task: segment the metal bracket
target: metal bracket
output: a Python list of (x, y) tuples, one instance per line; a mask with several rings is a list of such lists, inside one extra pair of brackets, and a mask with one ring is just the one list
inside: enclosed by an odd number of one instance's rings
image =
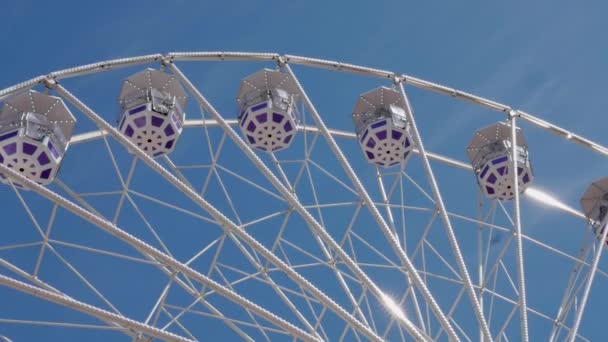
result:
[(287, 63), (287, 58), (284, 56), (278, 56), (278, 58), (276, 60), (277, 64), (279, 68), (283, 68)]
[(401, 75), (395, 74), (393, 74), (390, 78), (393, 84), (393, 87), (397, 87), (400, 83), (406, 84), (407, 82), (407, 81), (406, 77)]
[(57, 87), (58, 83), (55, 77), (50, 75), (46, 77), (45, 78), (42, 82), (43, 85), (48, 89), (54, 89)]
[(507, 116), (509, 120), (513, 118), (514, 117), (518, 118), (521, 117), (521, 113), (520, 115), (519, 111), (514, 110), (510, 110), (507, 112)]
[(164, 55), (160, 60), (161, 65), (164, 67), (166, 67), (172, 64), (173, 62), (173, 56), (169, 55)]

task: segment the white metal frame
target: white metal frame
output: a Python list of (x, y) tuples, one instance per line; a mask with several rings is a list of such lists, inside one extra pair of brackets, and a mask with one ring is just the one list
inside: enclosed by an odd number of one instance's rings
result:
[[(406, 316), (392, 311), (393, 318), (417, 340), (430, 340), (429, 308), (433, 312), (442, 328), (434, 338), (438, 338), (443, 330), (451, 340), (457, 341), (466, 334), (452, 317), (452, 313), (466, 290), (479, 325), (480, 337), (487, 341), (493, 340), (483, 308), (483, 293), (491, 294), (491, 307), (495, 300), (507, 301), (520, 310), (521, 340), (528, 340), (528, 314), (545, 315), (527, 307), (523, 250), (524, 241), (549, 249), (553, 248), (521, 234), (520, 198), (516, 176), (514, 186), (513, 229), (497, 226), (480, 218), (476, 222), (482, 230), (512, 231), (516, 246), (518, 302), (514, 302), (489, 287), (490, 277), (496, 277), (501, 267), (511, 279), (501, 260), (508, 242), (490, 272), (480, 277), (478, 285), (472, 282), (450, 221), (463, 218), (447, 210), (429, 160), (441, 162), (471, 171), (469, 164), (426, 151), (404, 88), (408, 85), (456, 98), (502, 113), (511, 121), (513, 147), (516, 142), (515, 128), (517, 119), (523, 120), (608, 157), (608, 148), (527, 113), (475, 95), (402, 74), (337, 62), (290, 55), (266, 53), (220, 52), (180, 52), (111, 60), (63, 70), (40, 76), (0, 91), (0, 99), (42, 84), (56, 91), (96, 124), (100, 130), (74, 136), (70, 143), (77, 144), (112, 137), (136, 155), (129, 176), (123, 186), (121, 200), (131, 201), (128, 184), (137, 159), (141, 160), (207, 212), (215, 222), (225, 230), (224, 238), (229, 237), (259, 272), (255, 277), (266, 282), (292, 310), (307, 332), (238, 294), (228, 285), (220, 284), (183, 263), (127, 233), (116, 225), (117, 210), (113, 223), (103, 218), (77, 194), (64, 187), (81, 205), (75, 203), (1, 165), (0, 171), (52, 201), (57, 206), (65, 208), (131, 245), (141, 252), (144, 258), (136, 262), (152, 262), (171, 278), (145, 323), (128, 320), (117, 311), (113, 313), (72, 299), (35, 277), (46, 249), (56, 253), (51, 245), (51, 222), (45, 231), (35, 222), (43, 238), (35, 272), (31, 275), (0, 258), (0, 265), (27, 278), (32, 285), (0, 274), (0, 284), (82, 311), (128, 331), (133, 336), (140, 333), (167, 340), (188, 341), (194, 338), (179, 321), (181, 314), (196, 312), (186, 306), (170, 321), (180, 326), (188, 338), (175, 335), (147, 324), (162, 312), (170, 316), (163, 303), (171, 283), (177, 283), (194, 297), (194, 304), (201, 303), (246, 341), (253, 339), (238, 326), (246, 323), (236, 324), (205, 299), (207, 289), (223, 296), (245, 308), (260, 332), (273, 330), (259, 324), (252, 314), (263, 318), (297, 338), (305, 340), (319, 340), (328, 338), (319, 325), (326, 309), (333, 311), (352, 329), (357, 339), (359, 333), (371, 340), (382, 340), (388, 332), (380, 333), (365, 312), (364, 302), (370, 315), (367, 291), (390, 310), (393, 302), (368, 275), (357, 258), (351, 238), (338, 242), (293, 193), (277, 159), (273, 157), (282, 179), (277, 177), (232, 128), (238, 122), (222, 117), (174, 63), (184, 61), (256, 61), (275, 62), (291, 76), (300, 90), (304, 103), (315, 122), (314, 126), (303, 124), (298, 127), (299, 131), (323, 136), (352, 183), (364, 206), (368, 208), (378, 226), (402, 264), (391, 267), (402, 267), (405, 281), (414, 283), (426, 303), (426, 326), (414, 290), (410, 294), (415, 303), (418, 326)], [(305, 219), (323, 252), (324, 262), (332, 265), (332, 269), (355, 311), (350, 312), (333, 300), (300, 274), (278, 245), (270, 251), (247, 232), (244, 224), (234, 222), (203, 198), (187, 181), (168, 157), (164, 161), (172, 166), (170, 172), (125, 138), (111, 125), (60, 84), (60, 80), (124, 67), (157, 62), (172, 70), (212, 119), (186, 120), (185, 127), (220, 127), (272, 184), (286, 203)], [(412, 256), (408, 256), (395, 235), (391, 210), (382, 176), (378, 173), (378, 183), (385, 203), (375, 203), (340, 148), (335, 138), (356, 138), (353, 133), (329, 129), (290, 67), (297, 64), (376, 77), (395, 82), (406, 104), (406, 113), (412, 126), (417, 153), (421, 158), (432, 192), (432, 198), (447, 233), (463, 288), (449, 312), (440, 307), (427, 287), (427, 277), (437, 276), (416, 267), (411, 259), (420, 251), (423, 261), (426, 252), (441, 256), (428, 241), (422, 241)], [(316, 323), (308, 321), (290, 300), (287, 290), (276, 283), (270, 274), (275, 271), (281, 271), (300, 286), (310, 306), (313, 299), (323, 304), (324, 308)], [(560, 253), (577, 262), (575, 267), (590, 267), (589, 273), (573, 327), (568, 329), (571, 342), (580, 337), (578, 331), (593, 280), (597, 273), (606, 275), (598, 266), (608, 229), (604, 229), (591, 265), (578, 257)], [(347, 267), (364, 290), (358, 299), (350, 289), (345, 274), (336, 267), (336, 260)], [(553, 206), (565, 213), (585, 220), (581, 212), (551, 202)], [(489, 270), (482, 262), (482, 237), (479, 241), (479, 272)], [(499, 340), (506, 337), (504, 331), (510, 321), (510, 317), (495, 338)], [(389, 224), (380, 212), (379, 207), (386, 208)], [(270, 268), (259, 261), (258, 254), (275, 268)], [(202, 291), (197, 290), (191, 279), (205, 286)], [(86, 278), (73, 270), (87, 284)], [(434, 216), (424, 234), (430, 229)], [(350, 254), (345, 246), (350, 243)], [(113, 257), (128, 258), (117, 254)]]

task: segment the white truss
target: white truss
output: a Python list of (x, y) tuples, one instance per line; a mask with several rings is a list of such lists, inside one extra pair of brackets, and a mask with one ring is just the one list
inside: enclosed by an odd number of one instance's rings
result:
[[(461, 100), (501, 113), (512, 125), (511, 144), (516, 146), (515, 123), (526, 122), (608, 157), (608, 148), (532, 115), (497, 102), (403, 74), (331, 61), (270, 53), (218, 52), (190, 52), (149, 55), (101, 62), (49, 73), (0, 91), (0, 99), (41, 85), (59, 94), (99, 128), (71, 137), (71, 146), (102, 142), (120, 186), (92, 192), (77, 190), (58, 179), (47, 189), (0, 164), (0, 171), (52, 203), (48, 222), (43, 222), (27, 194), (13, 186), (15, 201), (24, 209), (37, 237), (34, 241), (0, 242), (0, 252), (34, 250), (35, 265), (28, 271), (0, 257), (0, 285), (79, 311), (100, 320), (100, 324), (0, 317), (0, 325), (24, 325), (122, 332), (134, 341), (157, 339), (176, 341), (206, 340), (197, 333), (191, 320), (216, 320), (242, 340), (271, 340), (278, 335), (307, 341), (330, 340), (382, 340), (393, 339), (438, 340), (445, 333), (449, 340), (529, 340), (529, 330), (534, 330), (534, 319), (548, 320), (553, 326), (551, 339), (587, 340), (579, 331), (593, 282), (608, 277), (599, 264), (608, 229), (592, 249), (593, 238), (587, 238), (578, 256), (554, 247), (522, 232), (521, 200), (515, 181), (512, 210), (499, 202), (487, 204), (480, 198), (478, 214), (450, 212), (443, 199), (444, 190), (435, 177), (435, 162), (472, 173), (470, 164), (426, 150), (404, 87), (411, 86)], [(144, 64), (155, 64), (174, 73), (200, 106), (201, 118), (186, 120), (183, 128), (201, 133), (210, 162), (186, 164), (169, 156), (154, 160), (118, 132), (111, 124), (63, 86), (64, 80)], [(371, 184), (345, 153), (344, 144), (357, 139), (353, 132), (330, 128), (293, 71), (294, 64), (378, 78), (392, 83), (401, 93), (426, 182), (409, 173), (408, 168), (382, 172), (376, 168)], [(260, 157), (234, 130), (239, 121), (223, 116), (175, 63), (245, 61), (277, 64), (295, 81), (303, 101), (298, 133), (303, 136), (304, 152), (289, 159), (278, 153)], [(70, 255), (70, 250), (155, 269), (166, 279), (142, 319), (126, 318), (118, 305)], [(574, 270), (554, 315), (528, 305), (524, 248), (536, 248), (574, 264)], [(178, 251), (149, 216), (148, 203), (221, 230), (185, 260), (176, 256)], [(57, 238), (57, 217), (64, 209), (96, 226), (135, 249), (136, 255)], [(44, 281), (45, 260), (56, 259), (100, 304), (93, 306), (70, 296), (70, 290), (53, 286), (53, 281)], [(245, 219), (231, 185), (234, 181), (284, 205)], [(172, 188), (185, 195), (190, 204), (146, 193), (133, 185), (142, 166), (167, 181)], [(530, 189), (522, 197), (544, 203), (560, 214), (587, 221), (584, 215), (537, 189)], [(459, 226), (456, 222), (477, 228), (476, 262), (467, 261), (457, 237)], [(235, 147), (256, 172), (256, 178), (224, 164), (222, 156)], [(327, 204), (324, 197), (327, 190), (317, 184), (318, 177), (324, 177), (351, 197)], [(134, 215), (150, 237), (145, 240), (129, 232), (132, 227), (118, 225), (124, 215)], [(312, 240), (306, 244), (291, 237), (295, 220), (303, 220)], [(322, 143), (342, 170), (331, 169), (315, 158)], [(116, 208), (107, 216), (93, 204), (96, 198), (116, 197)], [(336, 223), (330, 212), (352, 209), (346, 228)], [(381, 273), (404, 283), (399, 293), (389, 293)], [(415, 228), (405, 218), (414, 213), (426, 216), (425, 223)], [(433, 239), (440, 223), (449, 244), (444, 245)], [(188, 174), (195, 171), (207, 174), (200, 188)], [(234, 264), (222, 254), (226, 251), (239, 254), (244, 264)], [(273, 227), (277, 232), (268, 243), (259, 226)], [(272, 299), (248, 292), (248, 287), (268, 289)], [(116, 142), (133, 155), (125, 166), (123, 149), (116, 149)], [(437, 291), (452, 286), (459, 288), (448, 297)], [(177, 302), (174, 296), (180, 290), (190, 299)], [(382, 239), (369, 239), (371, 230), (381, 232)], [(371, 229), (362, 231), (359, 221), (371, 224)], [(502, 246), (497, 252), (490, 247), (498, 240)], [(518, 319), (519, 335), (510, 327)], [(422, 203), (409, 203), (417, 195)], [(209, 259), (203, 270), (198, 262)], [(514, 260), (508, 259), (509, 251), (514, 252)], [(295, 177), (289, 172), (297, 164)], [(472, 314), (467, 320), (462, 309)], [(477, 273), (475, 281), (468, 272)]]

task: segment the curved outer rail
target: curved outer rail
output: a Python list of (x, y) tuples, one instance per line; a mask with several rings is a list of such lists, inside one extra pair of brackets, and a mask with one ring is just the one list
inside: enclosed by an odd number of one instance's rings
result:
[(510, 112), (514, 111), (516, 115), (525, 121), (575, 143), (593, 150), (608, 157), (608, 148), (604, 146), (521, 110), (513, 110), (510, 106), (454, 88), (449, 87), (404, 74), (335, 61), (292, 55), (282, 55), (275, 53), (251, 52), (228, 52), (216, 51), (214, 52), (172, 52), (165, 54), (155, 54), (109, 60), (61, 70), (49, 73), (6, 88), (0, 91), (0, 101), (14, 93), (32, 88), (43, 83), (47, 78), (64, 79), (116, 69), (164, 60), (193, 61), (268, 61), (277, 61), (282, 60), (290, 63), (338, 71), (347, 72), (373, 77), (399, 81), (417, 88), (428, 90), (436, 93), (472, 103), (494, 111), (501, 112), (508, 118)]
[[(235, 52), (214, 51), (210, 52), (172, 52), (165, 54), (155, 54), (126, 58), (119, 58), (56, 71), (30, 79), (24, 82), (11, 86), (0, 91), (0, 101), (15, 93), (32, 88), (43, 83), (47, 78), (64, 79), (116, 69), (164, 60), (211, 62), (230, 61), (253, 61), (266, 62), (283, 60), (290, 63), (325, 69), (352, 73), (367, 76), (399, 81), (417, 88), (424, 89), (460, 100), (472, 103), (494, 111), (501, 112), (507, 117), (513, 109), (509, 106), (489, 99), (405, 74), (334, 61), (300, 56), (263, 52)], [(604, 146), (535, 116), (520, 110), (514, 110), (515, 114), (523, 120), (568, 140), (590, 149), (604, 156), (608, 156), (608, 148)]]

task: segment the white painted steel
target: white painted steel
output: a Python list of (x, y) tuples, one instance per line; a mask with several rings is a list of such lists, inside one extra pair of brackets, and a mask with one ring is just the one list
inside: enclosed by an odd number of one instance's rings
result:
[[(123, 144), (127, 149), (135, 154), (149, 166), (190, 198), (203, 209), (210, 213), (220, 225), (224, 229), (229, 233), (233, 233), (257, 251), (291, 278), (313, 294), (319, 300), (333, 309), (336, 313), (373, 340), (381, 340), (378, 336), (303, 277), (265, 247), (243, 229), (230, 220), (197, 193), (164, 168), (109, 124), (72, 94), (60, 85), (56, 83), (50, 85), (63, 97), (86, 115), (100, 127), (112, 135), (115, 139)], [(191, 85), (186, 84), (191, 90)]]
[(480, 328), (483, 333), (485, 341), (493, 341), (492, 336), (475, 292), (473, 283), (470, 276), (457, 240), (437, 183), (424, 148), (423, 142), (416, 124), (414, 114), (404, 88), (403, 83), (398, 84), (405, 106), (405, 112), (412, 129), (412, 133), (414, 141), (419, 151), (427, 177), (431, 187), (435, 201), (445, 228), (447, 236), (458, 264), (465, 288), (470, 299), (473, 310), (480, 325)]
[[(252, 311), (270, 321), (284, 328), (300, 338), (309, 341), (319, 341), (316, 337), (312, 336), (272, 313), (204, 275), (128, 233), (107, 220), (85, 209), (40, 185), (27, 179), (11, 169), (0, 164), (0, 171), (52, 201), (80, 217), (88, 221), (130, 245), (152, 259), (174, 270), (185, 274), (220, 294), (230, 300)], [(64, 96), (70, 94), (64, 90), (60, 90)], [(69, 101), (74, 100), (76, 98), (65, 96)]]
[[(409, 257), (401, 247), (399, 242), (395, 235), (382, 216), (365, 188), (357, 176), (339, 147), (335, 141), (297, 78), (288, 64), (284, 67), (291, 76), (300, 90), (303, 100), (309, 109), (317, 126), (327, 141), (330, 147), (350, 179), (355, 186), (360, 196), (373, 216), (380, 229), (394, 251), (398, 256), (402, 264), (433, 310), (437, 316), (441, 324), (447, 332), (451, 340), (458, 341), (459, 339), (439, 306), (426, 286)], [(413, 328), (413, 324), (406, 319), (402, 319), (410, 332)]]
[[(144, 64), (159, 63), (172, 69), (213, 119), (186, 120), (185, 127), (219, 127), (234, 141), (278, 191), (283, 200), (302, 216), (319, 240), (327, 262), (331, 262), (331, 251), (351, 270), (360, 284), (387, 307), (412, 336), (419, 340), (429, 340), (417, 303), (418, 326), (401, 314), (396, 301), (391, 300), (365, 272), (355, 255), (351, 255), (326, 231), (327, 227), (316, 220), (308, 211), (321, 206), (305, 206), (246, 145), (232, 129), (238, 122), (221, 116), (172, 62), (177, 61), (213, 62), (246, 61), (273, 62), (285, 67), (297, 83), (289, 63), (380, 78), (397, 82), (406, 102), (418, 145), (415, 151), (421, 158), (432, 189), (434, 201), (445, 228), (459, 268), (461, 291), (447, 315), (435, 302), (431, 292), (426, 289), (426, 269), (416, 269), (395, 238), (395, 233), (380, 214), (377, 206), (384, 206), (392, 223), (392, 214), (385, 187), (379, 175), (383, 203), (374, 203), (335, 141), (335, 138), (356, 139), (355, 133), (328, 128), (299, 83), (306, 104), (316, 122), (316, 126), (300, 124), (297, 131), (324, 137), (353, 184), (358, 195), (365, 203), (407, 272), (421, 292), (428, 306), (432, 307), (439, 321), (451, 340), (459, 340), (456, 330), (469, 339), (451, 314), (466, 291), (479, 324), (481, 338), (487, 341), (492, 340), (486, 319), (491, 319), (494, 299), (510, 303), (514, 307), (496, 337), (506, 339), (504, 332), (519, 307), (522, 340), (528, 341), (528, 314), (554, 321), (569, 332), (569, 340), (586, 339), (577, 333), (595, 275), (608, 276), (598, 266), (608, 229), (604, 229), (591, 265), (585, 262), (584, 256), (572, 256), (523, 234), (520, 215), (521, 199), (516, 185), (512, 229), (448, 212), (443, 203), (429, 160), (471, 171), (469, 164), (425, 150), (403, 88), (404, 84), (469, 102), (500, 113), (510, 119), (513, 129), (517, 118), (608, 157), (608, 148), (523, 111), (515, 110), (506, 105), (452, 88), (399, 73), (327, 60), (272, 53), (226, 52), (176, 52), (117, 59), (90, 64), (49, 73), (0, 91), (0, 100), (42, 84), (55, 89), (98, 125), (99, 130), (73, 136), (69, 143), (81, 144), (112, 136), (211, 215), (222, 227), (255, 267), (260, 270), (261, 275), (295, 314), (308, 332), (301, 329), (239, 295), (229, 285), (220, 284), (132, 236), (98, 215), (79, 195), (59, 184), (79, 202), (80, 206), (39, 185), (21, 179), (20, 175), (0, 165), (0, 170), (44, 196), (132, 245), (170, 278), (173, 270), (188, 276), (184, 279), (176, 278), (172, 280), (205, 305), (214, 317), (221, 320), (245, 340), (252, 340), (240, 327), (240, 323), (223, 316), (221, 311), (202, 299), (203, 292), (195, 288), (190, 278), (198, 282), (274, 324), (294, 336), (306, 340), (327, 339), (318, 316), (314, 328), (283, 293), (284, 289), (272, 280), (268, 271), (281, 271), (344, 321), (354, 331), (372, 340), (381, 340), (367, 302), (368, 321), (364, 307), (367, 297), (354, 298), (340, 271), (334, 265), (333, 270), (354, 309), (351, 314), (297, 272), (295, 266), (281, 259), (245, 231), (245, 226), (230, 220), (195, 191), (168, 158), (173, 174), (124, 139), (115, 129), (72, 94), (56, 83), (60, 80)], [(572, 329), (562, 325), (566, 312), (557, 313), (557, 320), (527, 306), (523, 249), (524, 241), (576, 262), (576, 269), (590, 268), (587, 281), (576, 289), (569, 284), (562, 305), (568, 311), (580, 291), (584, 291)], [(479, 228), (514, 233), (517, 262), (517, 302), (502, 295), (490, 281), (504, 266), (501, 260), (511, 240), (502, 249), (494, 266), (482, 265), (481, 238), (478, 247), (480, 276), (479, 284), (472, 284), (449, 219), (463, 219), (478, 224)], [(114, 324), (132, 324), (139, 331), (158, 338), (172, 340), (190, 340), (179, 336), (174, 338), (164, 331), (147, 324), (164, 309), (162, 294), (145, 323), (133, 321), (117, 321), (126, 318), (79, 302), (61, 301), (68, 297), (35, 277), (44, 252), (51, 241), (48, 230), (43, 240), (36, 270), (32, 276), (0, 258), (0, 265), (39, 286), (32, 286), (0, 275), (0, 283), (80, 310)], [(531, 188), (523, 195), (585, 221), (584, 215), (537, 189)], [(489, 318), (485, 316), (476, 293), (485, 293), (490, 296)], [(275, 268), (265, 269), (246, 248), (251, 248), (269, 261)], [(422, 254), (437, 251), (427, 242), (419, 245)], [(185, 308), (171, 320), (189, 334), (177, 319), (189, 308)], [(265, 335), (263, 326), (253, 319), (253, 326)], [(127, 198), (129, 194), (125, 187), (121, 194)], [(551, 337), (560, 333), (556, 325)], [(516, 138), (514, 132), (511, 137), (515, 146)], [(280, 169), (278, 161), (274, 158), (275, 165)]]
[[(361, 281), (367, 286), (377, 298), (383, 299), (383, 293), (363, 271), (338, 244), (325, 229), (303, 206), (289, 189), (283, 185), (246, 143), (240, 137), (204, 97), (200, 92), (181, 71), (175, 64), (169, 64), (171, 69), (205, 110), (210, 113), (213, 117), (230, 137), (256, 166), (264, 174), (277, 190), (279, 190), (286, 201), (300, 214), (319, 237), (332, 249), (357, 277)], [(349, 318), (349, 322), (360, 329), (368, 330), (367, 334), (374, 336), (373, 339), (381, 339), (359, 321), (353, 318)], [(420, 340), (424, 340), (427, 338), (412, 324), (408, 327), (412, 329), (410, 332)]]
[(118, 324), (123, 327), (138, 332), (142, 332), (148, 335), (168, 341), (185, 342), (193, 342), (193, 340), (185, 338), (139, 322), (114, 313), (109, 312), (60, 294), (36, 287), (12, 278), (0, 275), (0, 285), (10, 287), (14, 289), (40, 298), (45, 300), (69, 307), (100, 319), (106, 321)]
[(514, 210), (514, 229), (516, 246), (518, 282), (520, 314), (521, 330), (521, 339), (525, 342), (529, 341), (528, 332), (528, 315), (527, 308), (524, 261), (520, 206), (520, 198), (518, 172), (518, 152), (515, 147), (519, 143), (518, 138), (519, 133), (516, 126), (517, 120), (515, 115), (511, 112), (511, 118), (510, 122), (511, 128), (511, 161), (510, 170), (513, 174)]
[(587, 277), (584, 290), (574, 321), (574, 323), (568, 337), (569, 342), (574, 342), (578, 336), (577, 335), (587, 303), (593, 282), (597, 272), (600, 259), (605, 248), (606, 240), (608, 236), (608, 215), (600, 222), (600, 227), (603, 227), (603, 231), (596, 244), (595, 253), (591, 268)]

